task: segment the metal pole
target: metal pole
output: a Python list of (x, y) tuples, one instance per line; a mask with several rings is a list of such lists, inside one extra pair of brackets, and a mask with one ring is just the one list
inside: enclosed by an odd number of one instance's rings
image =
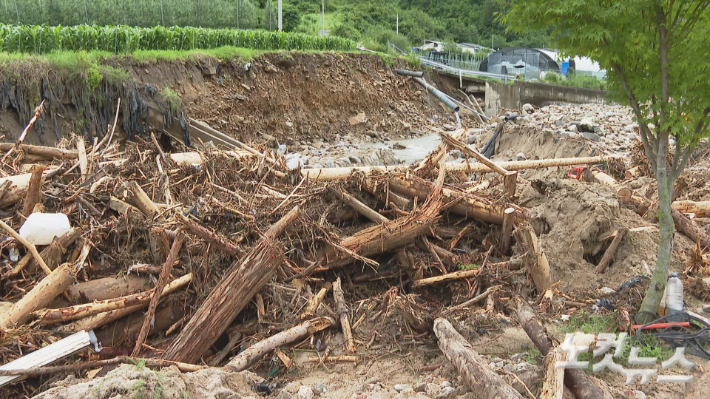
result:
[(280, 33), (282, 30), (282, 0), (278, 0), (278, 29)]
[(14, 1), (16, 12), (17, 19), (18, 25), (21, 24), (20, 20), (18, 7), (17, 4), (17, 0), (14, 0)]
[(399, 22), (398, 14), (397, 12), (396, 23), (396, 33), (399, 34), (399, 28), (398, 30)]
[(269, 0), (269, 29), (271, 32), (272, 28), (272, 8), (273, 10), (272, 0)]
[(236, 7), (237, 15), (236, 28), (239, 29), (239, 18), (240, 4), (240, 0), (237, 0)]
[(165, 26), (164, 21), (164, 15), (163, 6), (163, 2), (164, 1), (160, 0), (161, 14), (161, 25), (164, 26)]

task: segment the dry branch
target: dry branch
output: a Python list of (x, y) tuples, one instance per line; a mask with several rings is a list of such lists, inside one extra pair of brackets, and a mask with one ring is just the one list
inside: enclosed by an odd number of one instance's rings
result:
[(199, 365), (176, 362), (166, 360), (156, 359), (130, 358), (132, 357), (121, 356), (112, 359), (91, 361), (80, 363), (76, 363), (68, 365), (39, 367), (15, 370), (0, 370), (0, 376), (12, 376), (16, 375), (33, 376), (37, 376), (67, 372), (73, 372), (90, 369), (95, 369), (118, 364), (135, 364), (144, 362), (146, 367), (167, 367), (174, 366), (183, 372), (192, 372), (202, 370), (209, 367)]
[(486, 362), (473, 348), (454, 328), (448, 320), (440, 318), (434, 321), (434, 331), (438, 339), (440, 349), (459, 372), (465, 384), (475, 393), (477, 398), (488, 399), (522, 399), (523, 397), (488, 366)]
[(144, 215), (150, 218), (156, 215), (159, 211), (158, 207), (155, 204), (140, 186), (136, 181), (130, 181), (127, 185), (127, 189), (126, 193), (129, 201), (133, 203), (136, 207), (142, 211)]
[(148, 310), (146, 313), (145, 318), (132, 353), (132, 356), (139, 356), (143, 344), (149, 332), (153, 317), (164, 288), (170, 278), (171, 272), (175, 261), (182, 246), (184, 238), (183, 234), (178, 234), (173, 243), (160, 275), (156, 286), (153, 290), (154, 294), (150, 302)]
[(230, 242), (225, 238), (213, 232), (194, 221), (180, 214), (179, 214), (181, 222), (182, 222), (185, 229), (189, 233), (205, 240), (224, 252), (234, 257), (239, 257), (245, 252)]
[(388, 221), (388, 219), (382, 215), (372, 209), (351, 195), (342, 190), (333, 187), (329, 187), (329, 190), (337, 196), (343, 201), (359, 213), (375, 223), (384, 223)]
[(341, 326), (346, 344), (346, 348), (348, 352), (352, 353), (356, 352), (356, 349), (352, 333), (349, 316), (349, 312), (345, 301), (340, 278), (338, 278), (333, 284), (333, 294), (336, 307), (336, 311), (339, 316)]
[(621, 227), (618, 231), (609, 247), (607, 249), (602, 258), (599, 262), (596, 269), (596, 273), (604, 273), (608, 265), (611, 261), (615, 255), (618, 248), (621, 242), (629, 229)]
[(704, 232), (701, 228), (685, 215), (675, 209), (671, 209), (671, 213), (677, 230), (685, 235), (695, 243), (700, 243), (701, 246), (706, 247), (710, 247), (710, 236)]
[(33, 126), (37, 119), (44, 110), (44, 101), (43, 99), (37, 108), (36, 108), (33, 116), (21, 134), (14, 146), (10, 148), (2, 158), (0, 162), (4, 163), (9, 156), (20, 146), (22, 145), (30, 128)]
[(109, 277), (87, 281), (70, 286), (67, 291), (71, 299), (76, 302), (86, 302), (97, 301), (114, 298), (145, 290), (148, 285), (150, 280), (148, 278), (135, 275), (127, 275), (129, 276)]
[(47, 265), (42, 258), (38, 252), (35, 246), (23, 238), (13, 229), (1, 220), (0, 221), (0, 226), (5, 230), (14, 238), (19, 242), (23, 244), (31, 253), (35, 260), (48, 276), (52, 271)]
[(527, 259), (530, 274), (537, 289), (538, 293), (543, 293), (552, 285), (552, 281), (549, 264), (545, 253), (532, 227), (529, 223), (525, 223), (518, 228), (515, 233), (518, 240), (526, 249), (528, 254)]
[(695, 201), (686, 200), (682, 201), (676, 201), (671, 204), (672, 208), (682, 213), (693, 213), (697, 217), (710, 217), (710, 201)]
[(280, 347), (302, 340), (315, 333), (330, 327), (336, 323), (333, 319), (326, 317), (318, 317), (301, 323), (288, 329), (259, 342), (251, 346), (233, 358), (224, 368), (237, 372), (245, 370), (258, 361), (266, 354)]
[(203, 354), (219, 337), (227, 328), (236, 317), (248, 304), (256, 293), (269, 281), (274, 272), (283, 263), (283, 252), (276, 240), (277, 236), (295, 221), (299, 214), (299, 208), (295, 207), (270, 228), (248, 254), (234, 264), (230, 270), (208, 296), (164, 354), (164, 358), (181, 361), (193, 362), (199, 360)]

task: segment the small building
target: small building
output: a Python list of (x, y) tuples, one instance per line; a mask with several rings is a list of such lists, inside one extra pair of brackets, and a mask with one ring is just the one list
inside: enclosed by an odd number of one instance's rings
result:
[(592, 75), (602, 79), (607, 73), (600, 68), (597, 62), (585, 57), (576, 57), (572, 59), (565, 59), (556, 51), (552, 50), (518, 47), (508, 47), (492, 53), (480, 64), (480, 70), (486, 72), (509, 75), (518, 75), (527, 79), (540, 79), (548, 72), (567, 74), (572, 69), (576, 73)]
[[(441, 53), (445, 52), (444, 45), (445, 47), (445, 42), (430, 40), (425, 40), (423, 45), (418, 47), (414, 47), (414, 51), (423, 52), (428, 52), (432, 51), (434, 52)], [(478, 53), (482, 51), (488, 52), (490, 50), (488, 48), (476, 44), (468, 43), (458, 43), (457, 45), (461, 52), (466, 53), (474, 54)]]

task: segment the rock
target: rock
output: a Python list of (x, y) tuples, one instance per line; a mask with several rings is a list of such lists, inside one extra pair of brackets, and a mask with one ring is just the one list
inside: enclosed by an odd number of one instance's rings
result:
[(570, 124), (567, 128), (567, 130), (573, 132), (577, 132), (579, 131), (577, 125), (575, 124)]
[(402, 393), (412, 392), (412, 388), (410, 385), (406, 384), (395, 384), (394, 387), (395, 391)]
[(274, 73), (278, 72), (278, 69), (273, 65), (269, 63), (269, 65), (268, 63), (264, 69), (267, 73)]
[(362, 163), (361, 159), (358, 157), (354, 155), (351, 155), (347, 158), (354, 164), (358, 164)]
[(298, 391), (297, 394), (297, 398), (300, 399), (312, 399), (316, 396), (315, 395), (313, 391), (310, 387), (306, 386), (301, 386)]
[(423, 382), (421, 382), (414, 385), (413, 390), (415, 392), (422, 393), (426, 392), (427, 384)]
[(526, 155), (522, 152), (519, 152), (516, 156), (516, 160), (518, 161), (522, 161), (527, 160), (527, 159)]
[(290, 399), (293, 397), (284, 389), (282, 389), (279, 393), (277, 397), (277, 399)]
[(599, 142), (601, 139), (597, 134), (588, 132), (584, 132), (580, 134), (586, 138), (596, 142)]
[(451, 382), (447, 381), (442, 381), (440, 385), (442, 389), (447, 387), (451, 387), (452, 386)]
[(441, 392), (435, 397), (438, 399), (453, 398), (456, 394), (456, 390), (452, 387), (446, 387), (441, 390)]
[(364, 112), (359, 113), (354, 117), (350, 117), (349, 120), (350, 125), (358, 125), (367, 122), (367, 118)]
[(392, 146), (393, 149), (399, 150), (403, 150), (407, 148), (406, 146), (400, 143), (394, 143)]
[(427, 384), (426, 385), (426, 394), (431, 397), (435, 397), (441, 392), (441, 388), (439, 384), (429, 383)]
[(604, 295), (606, 295), (614, 293), (615, 291), (614, 289), (607, 287), (603, 287), (600, 289), (600, 293)]
[(315, 384), (312, 390), (316, 395), (320, 396), (327, 392), (327, 387), (325, 384), (321, 383), (316, 383), (318, 384)]
[(527, 103), (522, 106), (521, 110), (530, 114), (534, 113), (535, 111), (534, 107), (531, 104)]

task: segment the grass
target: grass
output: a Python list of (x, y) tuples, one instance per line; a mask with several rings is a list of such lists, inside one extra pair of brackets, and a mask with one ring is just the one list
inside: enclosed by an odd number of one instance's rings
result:
[(163, 99), (170, 108), (171, 111), (175, 112), (179, 110), (182, 106), (181, 99), (177, 93), (171, 89), (165, 86), (161, 93)]
[(475, 269), (480, 267), (480, 265), (478, 264), (458, 264), (457, 266), (459, 270), (470, 270)]
[(568, 333), (581, 332), (589, 334), (609, 333), (617, 331), (615, 319), (613, 314), (593, 314), (580, 311), (579, 314), (570, 318), (568, 325), (562, 328), (560, 332)]
[(543, 356), (540, 350), (536, 348), (530, 348), (532, 349), (528, 349), (525, 353), (524, 358), (527, 363), (534, 364), (538, 364), (538, 363), (537, 359)]

